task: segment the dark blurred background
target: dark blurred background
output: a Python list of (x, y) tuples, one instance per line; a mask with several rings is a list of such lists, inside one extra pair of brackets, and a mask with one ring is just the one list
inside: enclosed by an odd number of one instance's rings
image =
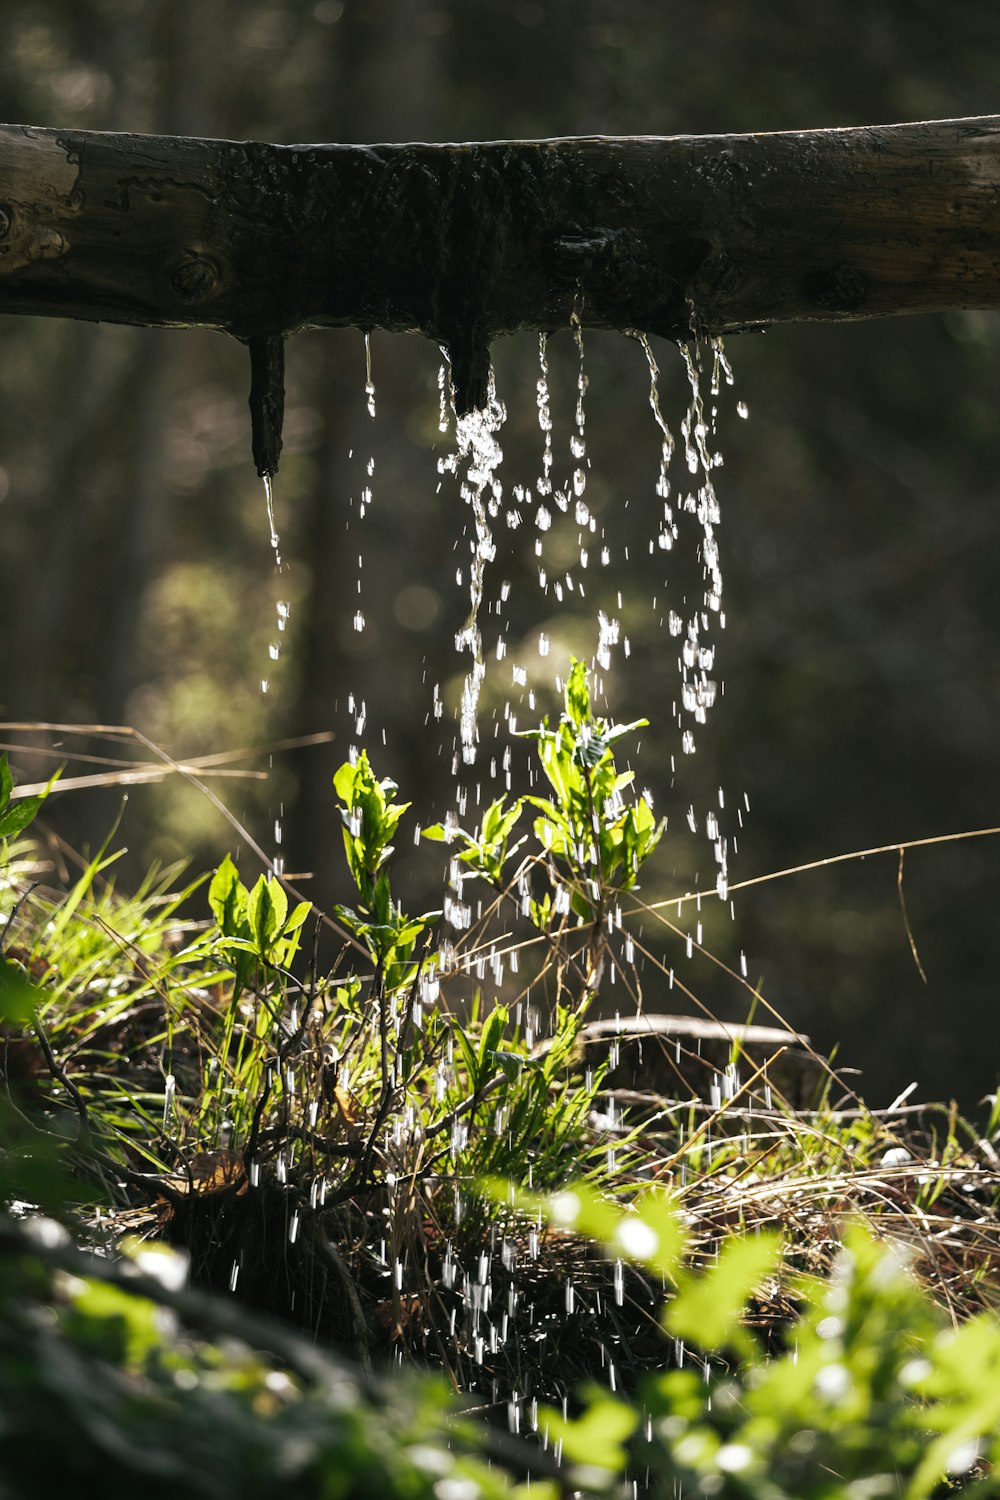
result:
[[(376, 768), (397, 778), (424, 823), (451, 805), (451, 706), (434, 722), (433, 684), (455, 705), (463, 671), (452, 644), (467, 598), (455, 582), (456, 548), (468, 519), (452, 486), (438, 487), (438, 350), (416, 338), (373, 336), (377, 420), (366, 415), (363, 337), (352, 331), (301, 334), (289, 347), (288, 421), (275, 507), (287, 569), (275, 578), (262, 493), (249, 457), (246, 351), (219, 335), (4, 318), (0, 384), (0, 716), (9, 721), (132, 724), (177, 756), (206, 755), (332, 729), (334, 742), (253, 761), (270, 779), (216, 785), (270, 851), (277, 817), (289, 870), (312, 872), (311, 891), (324, 902), (339, 892), (340, 841), (329, 781), (355, 735), (358, 704)], [(715, 674), (726, 686), (692, 757), (679, 757), (669, 705), (677, 695), (676, 644), (655, 627), (664, 556), (646, 558), (658, 454), (643, 353), (634, 341), (586, 336), (591, 505), (619, 557), (633, 538), (629, 567), (607, 581), (632, 647), (609, 681), (609, 702), (622, 717), (649, 716), (638, 773), (672, 821), (647, 898), (715, 884), (710, 852), (686, 832), (689, 803), (703, 816), (726, 788), (733, 883), (829, 855), (1000, 824), (997, 742), (1000, 725), (996, 568), (1000, 547), (1000, 323), (982, 313), (846, 326), (799, 325), (728, 341), (737, 385), (719, 404), (721, 533), (727, 621)], [(682, 0), (37, 0), (6, 11), (0, 62), (1, 111), (8, 122), (296, 142), (487, 139), (554, 135), (762, 131), (977, 115), (997, 108), (1000, 8), (894, 0), (866, 10), (829, 0), (759, 6)], [(705, 943), (731, 962), (744, 949), (750, 977), (791, 1022), (863, 1070), (869, 1101), (884, 1104), (915, 1078), (926, 1095), (973, 1103), (997, 1083), (1000, 843), (986, 838), (910, 851), (904, 868), (907, 912), (927, 983), (916, 968), (901, 913), (894, 853), (757, 885), (736, 898), (735, 921), (704, 904)], [(597, 590), (577, 617), (540, 594), (525, 531), (502, 535), (488, 590), (512, 580), (510, 655), (548, 668), (596, 645)], [(205, 799), (177, 783), (133, 791), (118, 840), (129, 844), (133, 880), (152, 859), (212, 865), (235, 837)], [(537, 341), (528, 334), (496, 348), (508, 483), (530, 482), (538, 470)], [(47, 822), (77, 848), (104, 837), (121, 799), (112, 790), (52, 799)], [(576, 354), (568, 331), (550, 341), (557, 449), (566, 452), (575, 398)], [(403, 840), (401, 881), (412, 900), (434, 903), (442, 857)], [(747, 996), (696, 961), (684, 974), (720, 1016), (745, 1016)], [(658, 345), (665, 407), (676, 431), (687, 401), (683, 364), (670, 346)], [(108, 753), (107, 741), (4, 729), (4, 742)], [(281, 659), (270, 661), (278, 598), (292, 604)], [(13, 758), (27, 776), (46, 774), (51, 761), (18, 747)], [(368, 457), (376, 458), (369, 515), (357, 518)], [(534, 645), (541, 627), (553, 637), (552, 661), (540, 664)], [(646, 1006), (677, 1007), (650, 978)], [(360, 553), (365, 631), (355, 632)], [(752, 810), (739, 831), (731, 814), (746, 793)], [(539, 676), (539, 708), (555, 701)]]

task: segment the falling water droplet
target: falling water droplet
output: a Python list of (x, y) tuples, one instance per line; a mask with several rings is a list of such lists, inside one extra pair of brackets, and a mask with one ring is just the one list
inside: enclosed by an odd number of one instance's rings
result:
[(366, 374), (365, 389), (367, 409), (369, 417), (373, 419), (376, 415), (375, 402), (375, 388), (372, 373), (371, 340), (370, 330), (364, 332)]
[(461, 462), (465, 462), (465, 473), (460, 485), (460, 493), (473, 512), (472, 557), (469, 582), (470, 610), (463, 627), (456, 633), (455, 642), (457, 651), (469, 651), (473, 659), (463, 685), (460, 713), (460, 734), (463, 762), (468, 766), (475, 762), (479, 738), (478, 717), (479, 698), (486, 671), (479, 614), (483, 596), (486, 563), (492, 561), (496, 551), (484, 497), (488, 494), (498, 505), (503, 491), (497, 475), (503, 454), (496, 437), (506, 418), (506, 410), (497, 397), (494, 377), (491, 369), (486, 407), (459, 417), (456, 423), (457, 452), (452, 463), (449, 459), (438, 462), (443, 471), (455, 471)]
[(266, 511), (269, 530), (270, 543), (274, 556), (276, 569), (280, 570), (282, 566), (282, 558), (280, 550), (280, 539), (277, 531), (275, 519), (272, 477), (268, 474), (264, 474), (263, 481), (266, 504)]

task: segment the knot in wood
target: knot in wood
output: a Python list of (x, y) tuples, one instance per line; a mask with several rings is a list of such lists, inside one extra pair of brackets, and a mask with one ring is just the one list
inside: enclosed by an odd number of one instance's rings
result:
[(176, 266), (170, 276), (171, 285), (179, 297), (188, 302), (202, 301), (213, 295), (218, 287), (220, 279), (219, 268), (213, 260), (206, 256), (195, 253), (191, 253)]
[(698, 289), (713, 296), (724, 297), (738, 293), (745, 283), (747, 278), (746, 268), (741, 262), (723, 251), (706, 258), (698, 274)]
[(13, 220), (13, 216), (11, 208), (5, 204), (0, 204), (0, 239), (4, 238), (9, 234)]

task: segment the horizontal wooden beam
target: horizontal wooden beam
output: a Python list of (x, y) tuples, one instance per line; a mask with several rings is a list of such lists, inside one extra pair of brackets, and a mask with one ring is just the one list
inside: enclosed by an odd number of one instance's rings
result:
[(253, 345), (258, 407), (281, 413), (265, 383), (280, 378), (280, 340), (304, 326), (342, 326), (417, 331), (448, 347), (460, 411), (483, 404), (491, 340), (519, 329), (553, 330), (568, 324), (574, 309), (585, 326), (643, 330), (679, 340), (798, 320), (852, 320), (923, 311), (1000, 307), (1000, 116), (901, 125), (739, 136), (586, 138), (448, 145), (296, 146), (0, 126), (0, 311), (223, 330)]

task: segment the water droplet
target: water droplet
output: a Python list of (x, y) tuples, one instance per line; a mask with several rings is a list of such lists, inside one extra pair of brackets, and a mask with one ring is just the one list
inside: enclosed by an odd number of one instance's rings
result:
[(274, 501), (272, 479), (269, 474), (265, 474), (263, 478), (270, 542), (274, 555), (276, 568), (280, 570), (282, 566), (282, 559), (280, 551), (280, 541), (275, 522)]
[(372, 375), (371, 340), (370, 332), (366, 331), (364, 335), (366, 372), (365, 389), (367, 409), (369, 417), (373, 419), (376, 415), (375, 402), (375, 388)]

